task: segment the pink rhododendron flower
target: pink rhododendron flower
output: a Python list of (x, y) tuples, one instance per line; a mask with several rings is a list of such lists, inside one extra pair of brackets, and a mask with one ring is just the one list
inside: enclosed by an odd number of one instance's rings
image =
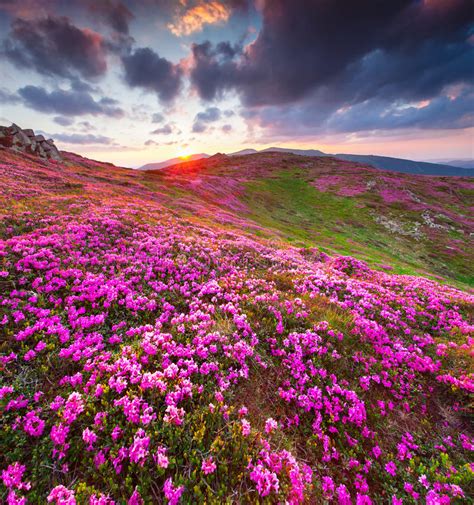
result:
[(169, 505), (174, 505), (178, 504), (182, 494), (184, 490), (184, 486), (175, 487), (173, 484), (172, 479), (168, 478), (165, 483), (163, 489), (165, 496), (168, 501)]
[(213, 460), (212, 456), (209, 457), (203, 460), (201, 468), (204, 474), (207, 475), (213, 473), (216, 469), (216, 465), (214, 461)]
[(388, 473), (393, 477), (395, 477), (397, 472), (397, 468), (394, 462), (392, 460), (385, 465), (385, 469), (387, 473)]
[(47, 498), (48, 502), (57, 504), (58, 505), (76, 505), (76, 501), (75, 496), (73, 491), (68, 489), (62, 485), (59, 485), (52, 489)]
[(278, 423), (272, 418), (268, 418), (265, 423), (265, 432), (269, 434), (270, 433), (274, 431), (274, 430), (278, 428)]

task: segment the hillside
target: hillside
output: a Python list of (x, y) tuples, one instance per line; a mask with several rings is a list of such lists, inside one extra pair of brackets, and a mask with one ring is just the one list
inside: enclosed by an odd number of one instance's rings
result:
[(317, 247), (329, 254), (352, 254), (378, 268), (388, 265), (398, 273), (420, 273), (472, 285), (473, 281), (471, 264), (474, 260), (471, 235), (474, 231), (472, 212), (474, 182), (470, 179), (454, 178), (431, 178), (429, 185), (424, 177), (383, 172), (361, 164), (341, 161), (333, 158), (308, 158), (286, 153), (261, 153), (239, 157), (221, 158), (219, 162), (198, 161), (181, 164), (147, 178), (147, 182), (155, 188), (172, 187), (179, 197), (172, 205), (182, 206), (194, 214), (214, 219), (235, 221), (236, 225), (261, 236), (287, 241), (299, 247)]
[(448, 165), (465, 168), (470, 169), (474, 169), (474, 160), (470, 159), (463, 159), (459, 160), (453, 160), (445, 161), (444, 163)]
[(466, 503), (472, 490), (472, 411), (468, 402), (473, 391), (472, 360), (474, 298), (468, 288), (472, 284), (473, 180), (459, 178), (427, 177), (386, 172), (353, 162), (270, 152), (231, 157), (219, 155), (154, 171), (132, 171), (61, 151), (62, 163), (0, 149), (0, 440), (1, 500), (13, 503), (47, 503), (334, 503), (345, 504)]
[[(259, 151), (252, 149), (243, 149), (239, 151), (227, 154), (230, 156), (242, 156), (251, 155), (259, 153), (270, 153), (291, 154), (309, 157), (328, 157), (365, 164), (375, 168), (401, 173), (425, 175), (444, 176), (473, 177), (474, 173), (469, 161), (460, 161), (458, 165), (455, 161), (443, 163), (427, 162), (415, 161), (406, 159), (375, 155), (337, 154), (328, 154), (319, 150), (311, 149), (298, 149), (274, 147), (270, 147)], [(147, 164), (140, 168), (143, 170), (160, 169), (185, 161), (181, 158), (173, 158), (162, 162)], [(189, 156), (187, 160), (193, 161), (209, 157), (209, 155), (202, 153)]]
[[(176, 164), (183, 162), (183, 158), (177, 157), (176, 158), (172, 158), (161, 162), (151, 163), (142, 166), (139, 170), (155, 170), (160, 169)], [(204, 153), (194, 154), (187, 157), (185, 159), (191, 161), (209, 157), (210, 156)]]
[(430, 175), (439, 176), (457, 176), (472, 177), (474, 174), (470, 168), (459, 165), (452, 166), (452, 164), (438, 163), (423, 162), (383, 156), (373, 155), (335, 154), (335, 157), (343, 160), (359, 162), (368, 164), (376, 168), (403, 173)]

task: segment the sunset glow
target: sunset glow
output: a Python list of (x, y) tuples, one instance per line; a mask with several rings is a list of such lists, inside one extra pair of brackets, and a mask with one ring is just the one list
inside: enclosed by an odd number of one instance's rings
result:
[(472, 0), (0, 0), (0, 505), (473, 505), (474, 279), (474, 12)]
[[(27, 127), (30, 123), (55, 140), (62, 148), (134, 168), (146, 163), (198, 153), (234, 152), (242, 149), (281, 146), (408, 157), (421, 160), (472, 158), (474, 143), (472, 137), (474, 98), (471, 69), (474, 65), (472, 37), (472, 9), (467, 0), (442, 0), (400, 3), (385, 2), (374, 10), (370, 4), (356, 7), (357, 2), (320, 2), (196, 0), (173, 2), (114, 0), (103, 2), (26, 1), (0, 4), (0, 25), (3, 35), (1, 102), (0, 120)], [(352, 42), (340, 47), (339, 32)]]

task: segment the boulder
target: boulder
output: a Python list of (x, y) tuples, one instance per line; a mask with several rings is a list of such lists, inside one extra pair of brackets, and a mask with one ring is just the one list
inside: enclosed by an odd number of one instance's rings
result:
[(36, 135), (32, 129), (21, 129), (17, 124), (12, 124), (10, 127), (0, 126), (0, 147), (4, 149), (11, 149), (18, 152), (23, 152), (41, 157), (47, 159), (62, 160), (61, 156), (55, 144), (53, 139), (46, 140), (43, 135)]

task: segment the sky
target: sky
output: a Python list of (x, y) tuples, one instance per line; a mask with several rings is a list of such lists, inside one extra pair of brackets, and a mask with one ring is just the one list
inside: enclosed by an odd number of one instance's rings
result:
[(0, 0), (0, 124), (16, 123), (54, 138), (59, 148), (97, 159), (132, 167), (194, 153), (234, 152), (244, 148), (262, 149), (271, 146), (319, 149), (329, 153), (377, 154), (421, 160), (474, 158), (474, 9), (471, 0), (95, 0)]

